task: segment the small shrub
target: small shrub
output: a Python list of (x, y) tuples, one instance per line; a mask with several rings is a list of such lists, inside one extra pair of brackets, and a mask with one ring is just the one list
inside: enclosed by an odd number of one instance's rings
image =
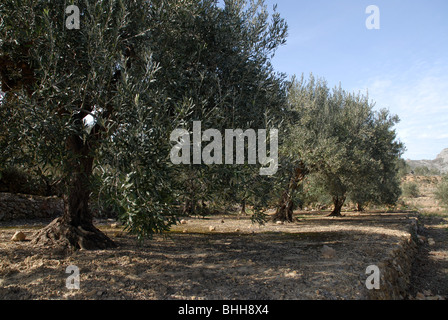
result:
[(402, 187), (403, 191), (403, 195), (406, 197), (417, 198), (419, 195), (420, 194), (419, 189), (417, 184), (413, 182), (409, 182), (411, 183), (405, 183)]
[(8, 167), (2, 171), (0, 182), (0, 189), (2, 192), (21, 193), (26, 193), (22, 192), (27, 188), (30, 177), (27, 173), (22, 170), (18, 169), (14, 167)]
[(429, 176), (440, 175), (440, 171), (436, 169), (432, 168), (431, 169), (427, 167), (423, 166), (419, 167), (417, 167), (413, 170), (415, 175), (420, 176)]
[(23, 169), (15, 167), (7, 167), (1, 172), (0, 179), (0, 192), (19, 193), (25, 194), (42, 195), (43, 183), (39, 178), (26, 171)]
[(442, 181), (438, 184), (435, 192), (435, 196), (437, 200), (439, 200), (442, 205), (448, 206), (448, 175), (447, 175), (443, 177)]

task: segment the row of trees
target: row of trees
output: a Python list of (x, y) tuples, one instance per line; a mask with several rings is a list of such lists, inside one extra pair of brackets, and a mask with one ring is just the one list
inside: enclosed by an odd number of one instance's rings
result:
[(387, 110), (374, 111), (374, 105), (369, 101), (368, 96), (348, 93), (340, 87), (330, 90), (324, 80), (312, 77), (307, 81), (303, 78), (294, 80), (289, 90), (288, 107), (293, 115), (289, 120), (286, 139), (283, 148), (283, 156), (293, 168), (290, 184), (284, 193), (275, 218), (292, 221), (292, 214), (294, 199), (294, 191), (308, 178), (313, 188), (317, 188), (331, 196), (334, 206), (331, 216), (340, 216), (342, 207), (347, 198), (357, 204), (360, 211), (366, 203), (379, 204), (394, 204), (400, 195), (400, 183), (398, 175), (398, 161), (403, 150), (403, 145), (396, 141), (396, 135), (393, 128), (398, 121), (397, 116), (391, 116)]
[[(234, 204), (253, 208), (253, 220), (264, 221), (264, 208), (272, 204), (278, 207), (275, 219), (291, 221), (295, 199), (305, 192), (312, 181), (312, 187), (321, 189), (332, 197), (337, 215), (347, 197), (361, 205), (370, 202), (393, 203), (398, 195), (397, 162), (403, 147), (396, 142), (393, 127), (398, 119), (384, 110), (376, 112), (366, 96), (350, 94), (338, 87), (331, 91), (323, 80), (311, 78), (288, 81), (284, 75), (276, 73), (271, 62), (277, 48), (286, 42), (287, 24), (276, 12), (270, 15), (263, 1), (225, 0), (221, 5), (212, 0), (121, 0), (79, 1), (81, 29), (68, 30), (65, 26), (65, 7), (68, 1), (8, 0), (0, 3), (0, 71), (3, 96), (1, 101), (0, 116), (4, 121), (0, 124), (1, 166), (22, 164), (47, 175), (51, 181), (63, 181), (65, 213), (36, 235), (35, 243), (61, 242), (71, 247), (91, 249), (111, 247), (115, 244), (94, 226), (91, 206), (116, 212), (128, 231), (142, 239), (169, 229), (181, 215), (210, 214), (214, 209)], [(259, 167), (252, 165), (203, 165), (175, 166), (170, 161), (170, 132), (181, 127), (191, 132), (193, 121), (201, 120), (203, 128), (226, 129), (279, 129), (280, 169), (275, 176), (259, 176)]]

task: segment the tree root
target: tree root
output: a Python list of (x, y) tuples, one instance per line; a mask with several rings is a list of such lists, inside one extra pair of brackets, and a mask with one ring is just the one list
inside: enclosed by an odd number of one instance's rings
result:
[(292, 201), (289, 201), (287, 205), (284, 205), (278, 208), (275, 214), (272, 218), (273, 223), (274, 222), (278, 221), (285, 222), (293, 222), (293, 205)]
[(333, 211), (332, 213), (327, 216), (330, 217), (343, 217), (345, 216), (340, 213), (342, 212), (335, 212)]
[(82, 249), (85, 250), (102, 250), (110, 248), (115, 248), (116, 244), (102, 232), (92, 225), (74, 226), (64, 222), (62, 218), (57, 218), (44, 228), (34, 234), (31, 243), (37, 245), (62, 247), (66, 249), (74, 251)]

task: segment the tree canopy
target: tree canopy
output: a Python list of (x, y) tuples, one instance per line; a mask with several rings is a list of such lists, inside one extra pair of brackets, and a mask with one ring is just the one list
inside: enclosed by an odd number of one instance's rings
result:
[(75, 248), (103, 247), (113, 245), (93, 226), (89, 200), (93, 191), (101, 205), (115, 210), (130, 232), (143, 238), (168, 229), (175, 220), (181, 200), (188, 203), (207, 200), (204, 194), (231, 193), (219, 182), (234, 179), (238, 183), (254, 176), (255, 168), (226, 167), (222, 171), (207, 166), (175, 167), (169, 160), (170, 132), (176, 128), (191, 130), (193, 120), (202, 120), (207, 127), (218, 129), (231, 128), (268, 128), (280, 116), (285, 95), (283, 76), (275, 74), (270, 61), (277, 47), (285, 42), (286, 24), (277, 13), (270, 16), (263, 2), (227, 1), (221, 7), (214, 1), (82, 1), (78, 3), (80, 11), (80, 28), (70, 30), (65, 27), (65, 1), (28, 1), (4, 1), (0, 7), (2, 21), (0, 54), (2, 90), (6, 93), (1, 105), (1, 115), (8, 125), (4, 130), (2, 155), (5, 162), (33, 162), (47, 166), (57, 167), (65, 183), (65, 213), (59, 220), (42, 231), (36, 242), (66, 239)]
[[(400, 188), (399, 181), (397, 177), (398, 167), (398, 160), (403, 150), (403, 145), (396, 141), (396, 134), (393, 128), (398, 121), (398, 117), (390, 115), (388, 111), (384, 109), (377, 111), (373, 109), (374, 105), (368, 101), (368, 97), (360, 94), (347, 93), (340, 86), (330, 91), (324, 79), (316, 79), (312, 74), (307, 82), (304, 77), (294, 80), (290, 88), (288, 96), (289, 109), (297, 115), (290, 122), (289, 134), (284, 146), (284, 154), (297, 167), (301, 167), (300, 174), (292, 178), (296, 180), (296, 184), (307, 175), (316, 175), (315, 181), (332, 196), (335, 208), (332, 214), (338, 216), (345, 201), (348, 196), (354, 201), (361, 204), (369, 202), (384, 203), (395, 203), (398, 199)], [(289, 219), (286, 213), (278, 212), (276, 219)]]
[[(142, 239), (167, 230), (183, 215), (208, 215), (216, 208), (239, 204), (243, 213), (250, 206), (255, 221), (264, 222), (264, 211), (270, 205), (279, 206), (275, 218), (292, 221), (293, 197), (305, 177), (312, 177), (317, 189), (325, 191), (334, 200), (336, 216), (347, 197), (358, 203), (394, 203), (399, 193), (397, 182), (398, 159), (403, 149), (393, 128), (399, 119), (385, 110), (376, 111), (366, 95), (346, 93), (342, 88), (329, 89), (325, 81), (314, 77), (290, 80), (275, 71), (271, 61), (277, 49), (287, 41), (287, 22), (274, 10), (271, 14), (263, 1), (227, 0), (220, 4), (213, 0), (122, 0), (78, 1), (80, 29), (68, 29), (66, 8), (71, 1), (5, 0), (0, 5), (0, 80), (4, 94), (0, 103), (0, 146), (0, 171), (10, 165), (22, 165), (35, 168), (43, 176), (50, 174), (62, 182), (65, 208), (62, 216), (36, 234), (35, 243), (61, 244), (76, 249), (106, 248), (116, 245), (94, 226), (92, 209), (114, 211), (128, 231)], [(276, 176), (260, 176), (258, 166), (247, 163), (218, 165), (203, 164), (176, 165), (169, 160), (173, 145), (169, 135), (178, 128), (192, 133), (197, 120), (204, 130), (212, 128), (224, 133), (226, 129), (275, 129), (279, 131), (280, 166)]]

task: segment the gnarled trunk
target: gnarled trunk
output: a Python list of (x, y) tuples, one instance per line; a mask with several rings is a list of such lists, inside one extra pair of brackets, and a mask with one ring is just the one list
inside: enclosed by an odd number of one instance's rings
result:
[(356, 211), (359, 212), (363, 212), (364, 210), (363, 204), (359, 203), (357, 203), (356, 206)]
[(245, 216), (247, 215), (246, 208), (246, 199), (243, 199), (241, 203), (241, 208), (240, 215), (244, 215)]
[(83, 142), (79, 136), (74, 135), (67, 139), (67, 148), (72, 157), (67, 162), (67, 166), (71, 171), (66, 180), (67, 189), (64, 198), (64, 212), (62, 217), (56, 219), (46, 227), (36, 233), (33, 239), (34, 244), (55, 245), (65, 247), (72, 249), (85, 249), (90, 250), (111, 248), (116, 247), (115, 243), (93, 225), (93, 215), (89, 208), (90, 189), (89, 180), (91, 176), (94, 160), (92, 156), (89, 144)]
[(295, 170), (292, 178), (291, 179), (287, 189), (286, 189), (281, 198), (275, 214), (272, 219), (274, 221), (293, 222), (293, 210), (294, 206), (293, 197), (294, 192), (296, 191), (299, 184), (304, 178), (306, 174), (306, 172), (303, 166), (298, 166)]
[(182, 215), (189, 216), (200, 216), (204, 217), (210, 214), (211, 212), (204, 200), (201, 200), (201, 204), (197, 199), (186, 199), (182, 208)]
[(333, 196), (333, 198), (334, 208), (332, 212), (329, 216), (336, 217), (340, 217), (342, 216), (341, 213), (342, 208), (346, 199), (346, 197), (344, 196)]

